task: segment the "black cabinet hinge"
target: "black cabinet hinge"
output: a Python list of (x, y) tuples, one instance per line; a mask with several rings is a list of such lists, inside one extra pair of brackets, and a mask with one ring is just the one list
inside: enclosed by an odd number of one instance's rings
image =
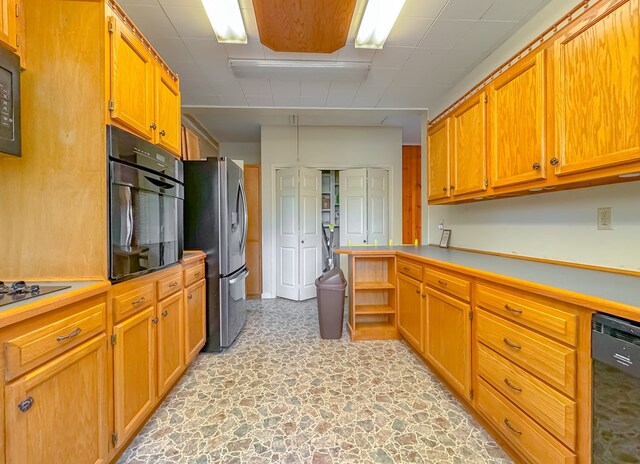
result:
[(117, 341), (117, 335), (113, 334), (111, 337), (111, 343), (112, 345), (116, 345)]
[(470, 390), (470, 398), (473, 399), (474, 395), (474, 391), (472, 387)]
[(473, 311), (471, 310), (469, 310), (469, 319), (472, 320), (473, 318)]
[(111, 441), (114, 446), (118, 443), (118, 435), (115, 431), (114, 433), (112, 433)]

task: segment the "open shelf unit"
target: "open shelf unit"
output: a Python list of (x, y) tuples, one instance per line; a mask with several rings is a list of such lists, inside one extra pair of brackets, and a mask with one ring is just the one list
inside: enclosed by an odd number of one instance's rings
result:
[[(334, 246), (337, 247), (340, 245), (339, 240), (340, 235), (339, 232), (340, 216), (339, 199), (339, 171), (333, 170), (322, 170), (322, 226), (325, 230), (328, 237), (329, 233), (329, 224), (334, 224), (335, 229), (334, 234)], [(340, 259), (336, 255), (336, 266), (339, 267)], [(326, 258), (326, 254), (323, 249), (323, 258)]]
[(349, 332), (352, 340), (389, 339), (398, 339), (396, 320), (396, 279), (395, 260), (394, 256), (351, 256), (349, 274), (350, 283), (349, 314)]

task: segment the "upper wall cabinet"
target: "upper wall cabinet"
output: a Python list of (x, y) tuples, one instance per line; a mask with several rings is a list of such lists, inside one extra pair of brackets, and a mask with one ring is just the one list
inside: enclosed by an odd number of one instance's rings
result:
[(509, 186), (545, 178), (545, 81), (544, 67), (545, 50), (529, 55), (507, 72), (498, 77), (489, 87), (489, 132), (491, 184), (494, 188)]
[(108, 25), (110, 36), (110, 90), (108, 103), (110, 122), (126, 129), (145, 139), (157, 144), (179, 156), (181, 143), (180, 126), (180, 104), (179, 81), (160, 64), (145, 44), (119, 16), (111, 12), (108, 19)]
[(456, 197), (463, 195), (474, 194), (486, 190), (488, 184), (486, 176), (487, 155), (486, 144), (486, 111), (485, 106), (487, 97), (485, 92), (479, 92), (455, 111), (452, 117), (453, 144), (452, 161), (452, 176), (451, 193)]
[(451, 150), (450, 135), (450, 118), (446, 118), (429, 129), (427, 140), (427, 151), (428, 155), (427, 160), (427, 174), (428, 178), (427, 187), (427, 197), (429, 201), (434, 200), (446, 199), (450, 197), (450, 154)]
[(0, 41), (7, 48), (13, 51), (17, 50), (17, 8), (16, 0), (0, 0)]
[(558, 177), (640, 160), (640, 53), (639, 0), (620, 1), (612, 8), (594, 8), (565, 29), (555, 41), (553, 47), (555, 107), (555, 154), (550, 160)]

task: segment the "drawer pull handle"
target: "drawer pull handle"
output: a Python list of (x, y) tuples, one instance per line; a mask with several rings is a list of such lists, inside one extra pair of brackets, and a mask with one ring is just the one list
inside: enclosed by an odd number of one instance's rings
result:
[(523, 435), (521, 434), (523, 433), (512, 426), (507, 418), (505, 418), (504, 421), (505, 425), (511, 430), (515, 433), (519, 435)]
[(416, 294), (420, 294), (420, 290), (416, 290)]
[(519, 345), (512, 342), (507, 338), (505, 337), (503, 340), (505, 344), (506, 344), (510, 347), (515, 349), (518, 350), (522, 349), (522, 346)]
[(403, 266), (403, 270), (406, 271), (410, 271), (410, 268), (409, 268), (405, 266), (404, 268)]
[(168, 311), (166, 310), (161, 313), (161, 314), (163, 317), (167, 317), (168, 315)]
[(504, 307), (507, 311), (518, 314), (522, 314), (523, 312), (523, 310), (515, 308), (510, 307), (508, 304), (505, 304)]
[(199, 271), (194, 274), (196, 276), (194, 277), (199, 277), (201, 276), (201, 272)]
[(193, 296), (193, 294), (189, 294), (188, 297), (189, 300), (192, 300)]
[(146, 301), (146, 298), (144, 297), (142, 297), (139, 299), (131, 302), (132, 305), (137, 305), (142, 303)]
[(422, 296), (422, 298), (426, 298), (426, 294), (423, 293)]
[(505, 384), (510, 388), (518, 392), (522, 392), (522, 388), (515, 386), (509, 382), (508, 378), (505, 378), (504, 381)]
[(72, 338), (80, 334), (81, 332), (81, 328), (77, 328), (68, 334), (60, 336), (59, 336), (55, 339), (59, 342), (61, 342), (67, 339)]
[(439, 280), (437, 282), (441, 285), (445, 287), (449, 284), (445, 281)]
[(170, 288), (173, 288), (177, 286), (178, 284), (178, 283), (174, 281), (175, 282), (173, 282), (170, 284), (169, 285)]
[(156, 317), (155, 317), (152, 319), (152, 323), (155, 324), (159, 323), (158, 322), (158, 318)]
[(18, 408), (19, 408), (21, 412), (25, 412), (29, 410), (33, 404), (34, 400), (33, 397), (29, 396), (18, 404)]

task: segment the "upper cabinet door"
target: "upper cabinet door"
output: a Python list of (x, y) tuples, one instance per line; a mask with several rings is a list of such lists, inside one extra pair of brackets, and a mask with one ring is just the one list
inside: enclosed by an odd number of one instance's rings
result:
[(555, 135), (556, 149), (549, 162), (555, 166), (557, 176), (594, 170), (600, 168), (640, 160), (640, 65), (639, 0), (620, 1), (615, 7), (611, 8), (610, 2), (604, 2), (601, 7), (597, 6), (569, 26), (554, 42), (553, 50), (555, 106)]
[(450, 135), (450, 124), (451, 118), (446, 118), (428, 129), (427, 142), (427, 197), (428, 201), (450, 198), (450, 154), (451, 150)]
[(514, 66), (511, 70), (497, 78), (489, 87), (489, 110), (491, 187), (504, 187), (545, 178), (545, 122), (546, 106), (545, 97), (544, 50), (524, 58)]
[(454, 113), (452, 119), (453, 148), (452, 155), (452, 167), (453, 171), (452, 182), (453, 195), (458, 196), (480, 192), (484, 192), (487, 188), (486, 165), (487, 158), (486, 135), (486, 92), (482, 91), (473, 96), (458, 109)]
[(156, 65), (156, 119), (157, 123), (156, 138), (157, 143), (163, 147), (179, 156), (181, 152), (181, 116), (180, 103), (179, 82), (173, 79), (160, 65)]
[(16, 35), (17, 18), (16, 13), (16, 0), (0, 0), (0, 42), (4, 43), (9, 49), (15, 51), (17, 50)]
[(154, 128), (158, 127), (154, 122), (153, 108), (154, 104), (154, 78), (155, 64), (149, 52), (123, 21), (114, 16), (110, 24), (111, 36), (111, 101), (109, 105), (112, 120), (117, 121), (147, 140), (152, 140), (154, 136)]

